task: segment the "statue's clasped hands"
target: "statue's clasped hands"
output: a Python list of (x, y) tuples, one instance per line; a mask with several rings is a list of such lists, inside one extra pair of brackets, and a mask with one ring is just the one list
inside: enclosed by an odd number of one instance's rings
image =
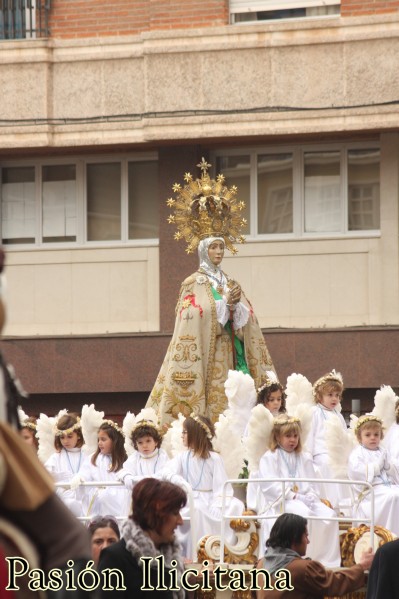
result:
[(237, 283), (233, 283), (235, 284), (231, 287), (227, 296), (227, 304), (231, 305), (232, 304), (236, 304), (240, 301), (241, 297), (241, 288), (239, 284)]

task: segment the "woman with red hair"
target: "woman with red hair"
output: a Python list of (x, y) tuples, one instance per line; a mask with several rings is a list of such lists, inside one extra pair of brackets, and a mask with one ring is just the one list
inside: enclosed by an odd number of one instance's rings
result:
[(168, 571), (171, 567), (176, 570), (178, 582), (183, 571), (183, 564), (180, 545), (175, 538), (175, 530), (183, 522), (180, 513), (181, 508), (186, 504), (186, 492), (173, 483), (152, 478), (145, 478), (134, 486), (132, 495), (133, 513), (123, 525), (121, 531), (121, 540), (102, 551), (100, 555), (99, 570), (112, 569), (119, 570), (123, 578), (124, 590), (102, 590), (101, 595), (104, 599), (141, 598), (163, 597), (167, 599), (184, 599), (184, 589), (175, 590), (159, 589), (159, 581), (164, 579), (166, 588), (169, 580)]

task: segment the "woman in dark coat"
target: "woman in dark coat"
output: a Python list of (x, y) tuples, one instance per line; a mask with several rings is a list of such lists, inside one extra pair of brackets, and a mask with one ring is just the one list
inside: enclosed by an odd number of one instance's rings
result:
[[(175, 484), (147, 477), (135, 485), (133, 491), (133, 514), (123, 525), (121, 531), (121, 540), (101, 552), (98, 568), (104, 582), (107, 569), (119, 570), (119, 573), (110, 575), (110, 584), (107, 588), (104, 583), (100, 594), (103, 599), (129, 599), (134, 598), (153, 599), (162, 597), (166, 599), (184, 599), (184, 588), (177, 590), (183, 569), (180, 546), (175, 537), (175, 530), (183, 522), (179, 511), (186, 503), (186, 493)], [(175, 590), (170, 590), (174, 578), (177, 582)], [(169, 575), (172, 568), (173, 579)]]
[(378, 548), (376, 553), (370, 570), (367, 587), (367, 599), (399, 599), (399, 578), (398, 574), (399, 552), (399, 539), (387, 543)]

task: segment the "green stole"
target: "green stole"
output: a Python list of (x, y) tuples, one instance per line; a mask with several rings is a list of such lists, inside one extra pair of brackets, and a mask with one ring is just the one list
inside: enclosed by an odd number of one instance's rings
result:
[[(236, 358), (236, 365), (235, 370), (250, 374), (246, 361), (245, 354), (244, 343), (234, 334), (234, 342)], [(232, 331), (231, 322), (229, 319), (224, 326), (224, 328), (229, 335), (230, 339), (232, 336)], [(211, 285), (211, 289), (215, 300), (219, 300), (222, 299), (222, 295), (218, 293), (216, 289)]]

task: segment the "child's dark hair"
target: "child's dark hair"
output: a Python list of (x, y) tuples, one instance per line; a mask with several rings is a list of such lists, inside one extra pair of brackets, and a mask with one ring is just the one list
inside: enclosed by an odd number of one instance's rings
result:
[(78, 414), (72, 412), (66, 414), (62, 416), (58, 419), (56, 424), (57, 432), (55, 436), (54, 442), (54, 446), (57, 452), (60, 452), (63, 448), (61, 441), (62, 437), (71, 433), (76, 432), (78, 438), (77, 442), (76, 447), (80, 448), (84, 445), (84, 440), (80, 424), (80, 419)]
[(162, 441), (162, 437), (158, 430), (153, 426), (149, 424), (142, 424), (144, 425), (139, 425), (135, 428), (131, 434), (131, 440), (135, 450), (138, 450), (137, 441), (141, 438), (145, 436), (150, 436), (155, 441), (157, 449), (161, 447)]
[(194, 415), (187, 417), (183, 424), (183, 428), (187, 433), (187, 442), (188, 448), (193, 450), (194, 454), (201, 458), (206, 459), (210, 457), (210, 453), (213, 449), (212, 443), (211, 439), (215, 436), (215, 431), (214, 426), (210, 420), (207, 417), (198, 415)]
[(281, 391), (282, 394), (281, 399), (281, 405), (278, 413), (286, 413), (286, 395), (283, 386), (278, 382), (274, 382), (269, 385), (266, 383), (261, 386), (258, 390), (257, 395), (257, 404), (261, 404), (266, 405), (269, 400), (271, 393), (277, 391)]
[(395, 403), (395, 415), (396, 423), (399, 424), (399, 399), (397, 399)]
[(22, 422), (21, 423), (21, 430), (25, 429), (29, 431), (31, 433), (35, 447), (38, 449), (39, 445), (37, 434), (37, 418), (33, 416), (31, 416), (27, 418)]
[[(111, 463), (110, 472), (118, 472), (122, 467), (127, 458), (127, 456), (124, 445), (124, 437), (121, 430), (117, 424), (109, 420), (110, 421), (104, 421), (99, 428), (98, 433), (105, 432), (112, 441)], [(91, 461), (93, 465), (96, 465), (97, 456), (101, 453), (99, 446), (96, 451), (93, 455)]]

